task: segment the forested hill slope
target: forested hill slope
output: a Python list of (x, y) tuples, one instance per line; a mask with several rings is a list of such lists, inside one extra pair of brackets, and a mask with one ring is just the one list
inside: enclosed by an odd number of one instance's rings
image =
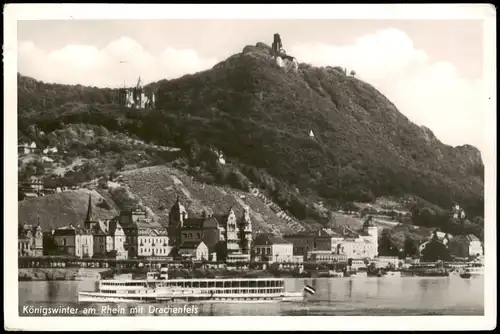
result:
[[(101, 124), (110, 130), (127, 132), (147, 141), (181, 147), (190, 153), (199, 145), (216, 147), (253, 182), (264, 187), (285, 203), (292, 201), (290, 193), (276, 194), (281, 189), (292, 189), (293, 196), (318, 196), (327, 202), (333, 199), (344, 201), (369, 201), (378, 196), (412, 194), (445, 208), (450, 208), (453, 201), (457, 201), (473, 215), (483, 215), (484, 191), (483, 176), (484, 168), (479, 151), (471, 146), (451, 147), (440, 142), (429, 129), (417, 126), (397, 110), (391, 102), (371, 85), (332, 67), (319, 68), (300, 63), (298, 73), (280, 68), (273, 62), (268, 45), (259, 42), (256, 46), (249, 46), (208, 70), (172, 80), (164, 80), (152, 85), (157, 91), (157, 110), (133, 110), (116, 106), (117, 91), (77, 86), (50, 85), (19, 75), (18, 82), (20, 132), (27, 134), (30, 124), (49, 132), (71, 123)], [(262, 172), (272, 178), (272, 182), (264, 179)], [(312, 139), (308, 136), (311, 130), (316, 135)]]

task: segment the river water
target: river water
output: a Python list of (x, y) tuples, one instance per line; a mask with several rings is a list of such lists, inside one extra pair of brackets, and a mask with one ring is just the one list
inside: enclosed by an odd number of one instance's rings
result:
[(316, 278), (285, 279), (285, 290), (290, 291), (301, 291), (306, 283), (316, 288), (316, 294), (309, 297), (305, 303), (274, 303), (244, 304), (233, 303), (189, 304), (188, 307), (196, 307), (196, 312), (174, 314), (170, 311), (152, 310), (151, 305), (164, 309), (168, 304), (157, 304), (145, 305), (142, 313), (130, 314), (130, 309), (138, 305), (108, 304), (119, 308), (126, 313), (113, 314), (104, 312), (102, 304), (78, 304), (77, 299), (78, 291), (95, 291), (96, 282), (88, 281), (43, 281), (19, 282), (19, 316), (41, 316), (29, 312), (31, 305), (35, 308), (52, 308), (61, 306), (78, 308), (78, 315), (82, 315), (82, 309), (92, 308), (96, 311), (95, 315), (107, 316), (142, 315), (154, 315), (158, 316), (173, 315), (194, 315), (211, 316), (216, 315), (252, 316), (275, 315), (288, 316), (328, 316), (337, 315), (341, 316), (356, 315), (378, 316), (441, 315), (484, 315), (484, 277), (480, 276), (469, 279), (463, 279), (458, 276), (453, 275), (449, 277), (431, 277), (427, 278), (409, 277), (390, 277)]

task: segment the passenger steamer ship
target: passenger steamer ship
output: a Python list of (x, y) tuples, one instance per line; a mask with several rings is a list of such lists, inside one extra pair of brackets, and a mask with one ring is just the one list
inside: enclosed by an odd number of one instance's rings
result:
[(78, 302), (173, 302), (177, 301), (190, 302), (260, 302), (302, 301), (304, 292), (286, 292), (284, 286), (284, 280), (277, 278), (262, 278), (252, 279), (246, 278), (224, 279), (168, 279), (167, 268), (162, 268), (159, 273), (148, 273), (146, 280), (100, 280), (97, 292), (78, 292)]

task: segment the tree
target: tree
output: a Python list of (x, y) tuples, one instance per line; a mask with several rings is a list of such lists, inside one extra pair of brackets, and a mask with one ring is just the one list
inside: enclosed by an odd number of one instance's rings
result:
[(24, 171), (23, 175), (24, 174), (23, 178), (24, 180), (28, 180), (31, 176), (33, 176), (37, 174), (37, 168), (33, 165), (30, 163), (25, 167)]
[(249, 183), (248, 180), (241, 172), (232, 170), (228, 175), (227, 180), (227, 181), (232, 187), (246, 191), (248, 191), (249, 187)]
[(187, 144), (188, 158), (191, 163), (195, 163), (197, 162), (201, 152), (201, 148), (198, 142), (194, 139), (191, 139)]
[(115, 164), (115, 168), (119, 171), (123, 169), (125, 166), (125, 161), (121, 158), (117, 160)]
[(332, 211), (328, 211), (327, 215), (328, 219), (326, 223), (325, 222), (325, 227), (327, 228), (331, 228), (335, 229), (338, 225), (337, 226), (337, 221)]
[(108, 177), (109, 179), (109, 181), (114, 181), (118, 176), (118, 175), (115, 171), (111, 171)]
[(404, 244), (404, 256), (407, 257), (412, 257), (416, 255), (418, 255), (418, 247), (415, 241), (411, 237), (407, 236), (405, 239)]
[(353, 70), (351, 70), (350, 73), (350, 75), (354, 77), (356, 74), (357, 73)]
[(477, 217), (473, 218), (472, 222), (477, 225), (484, 226), (484, 218), (479, 216), (475, 216)]
[(371, 262), (367, 267), (367, 272), (371, 274), (372, 274), (376, 272), (376, 264), (373, 262)]
[(21, 188), (19, 186), (18, 189), (18, 201), (22, 201), (25, 197), (25, 195)]
[(354, 212), (358, 211), (358, 207), (352, 202), (348, 202), (343, 205), (343, 210), (348, 212), (350, 211), (354, 211)]
[(379, 255), (384, 256), (399, 256), (399, 251), (392, 240), (389, 229), (385, 228), (382, 232), (381, 238), (379, 240), (379, 244), (378, 251)]
[(107, 177), (103, 176), (101, 178), (100, 176), (98, 183), (98, 187), (102, 189), (107, 189), (108, 187), (108, 181)]
[(450, 252), (446, 246), (438, 240), (436, 233), (431, 240), (425, 245), (422, 251), (422, 255), (421, 260), (425, 262), (435, 262), (439, 260), (445, 261), (449, 261), (451, 258)]
[(227, 254), (227, 245), (223, 241), (219, 242), (215, 245), (215, 249), (217, 260), (220, 261), (224, 262), (226, 260)]
[(106, 210), (110, 210), (112, 209), (108, 202), (105, 200), (104, 200), (101, 198), (99, 202), (98, 202), (96, 206), (102, 208)]
[(392, 271), (396, 269), (395, 265), (393, 265), (395, 264), (391, 262), (389, 263), (388, 263), (385, 269), (388, 271)]

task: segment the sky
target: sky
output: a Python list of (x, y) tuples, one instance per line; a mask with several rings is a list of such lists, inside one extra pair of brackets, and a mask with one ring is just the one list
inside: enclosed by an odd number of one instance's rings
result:
[(342, 66), (356, 71), (356, 76), (374, 86), (396, 105), (399, 111), (415, 123), (430, 128), (441, 141), (451, 146), (472, 144), (484, 152), (486, 148), (483, 135), (485, 115), (483, 77), (483, 24), (479, 20), (232, 20), (66, 20), (18, 21), (18, 72), (42, 81), (103, 87), (115, 87), (135, 84), (140, 75), (143, 83), (164, 79), (171, 79), (210, 68), (246, 46), (261, 42), (272, 44), (273, 33), (280, 33), (284, 49), (299, 61), (318, 66)]

